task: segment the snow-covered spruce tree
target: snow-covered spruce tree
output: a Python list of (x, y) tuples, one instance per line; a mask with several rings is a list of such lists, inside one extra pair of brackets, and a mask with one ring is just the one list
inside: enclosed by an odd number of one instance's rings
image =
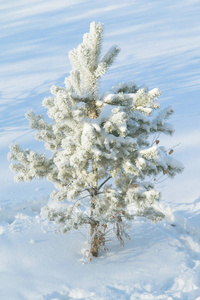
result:
[(48, 110), (47, 115), (52, 120), (50, 124), (45, 121), (43, 115), (36, 116), (32, 110), (26, 114), (31, 128), (36, 130), (36, 139), (45, 143), (45, 147), (52, 152), (51, 157), (28, 150), (23, 151), (18, 144), (12, 144), (8, 159), (16, 162), (10, 165), (12, 170), (16, 173), (15, 181), (29, 181), (35, 178), (45, 178), (54, 184), (56, 189), (51, 196), (56, 201), (64, 201), (62, 206), (46, 206), (43, 210), (49, 219), (58, 223), (63, 233), (88, 223), (90, 227), (90, 255), (98, 256), (99, 247), (105, 245), (107, 229), (112, 226), (119, 240), (123, 242), (124, 228), (124, 222), (131, 219), (135, 216), (144, 216), (153, 220), (160, 220), (164, 215), (155, 209), (154, 203), (160, 199), (160, 193), (154, 187), (156, 176), (164, 175), (172, 177), (183, 169), (183, 165), (171, 157), (169, 153), (163, 146), (159, 146), (159, 142), (156, 136), (161, 133), (173, 134), (173, 127), (165, 121), (173, 112), (173, 107), (167, 107), (161, 111), (157, 99), (160, 95), (159, 89), (149, 90), (145, 88), (140, 89), (133, 83), (123, 83), (116, 86), (106, 93), (99, 95), (99, 79), (108, 71), (119, 51), (118, 47), (114, 46), (102, 57), (101, 53), (103, 24), (93, 22), (90, 26), (90, 33), (83, 35), (83, 42), (77, 48), (69, 52), (69, 56), (72, 66), (72, 70), (69, 77), (65, 81), (65, 87), (51, 86), (53, 97), (45, 98), (42, 105)]

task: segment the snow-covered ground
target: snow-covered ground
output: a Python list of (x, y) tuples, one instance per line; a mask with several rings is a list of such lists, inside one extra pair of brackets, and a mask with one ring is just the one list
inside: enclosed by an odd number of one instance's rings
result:
[[(171, 0), (167, 1), (111, 0), (92, 1), (80, 0), (30, 0), (6, 1), (0, 0), (0, 22), (1, 26), (0, 61), (1, 68), (0, 95), (0, 258), (0, 300), (98, 299), (200, 299), (200, 158), (199, 154), (200, 144), (199, 132), (200, 128), (200, 104), (199, 99), (200, 71), (199, 0)], [(34, 140), (34, 134), (29, 128), (24, 113), (32, 107), (36, 113), (45, 113), (41, 105), (42, 99), (50, 94), (49, 89), (52, 84), (63, 86), (64, 78), (70, 71), (68, 52), (82, 42), (82, 35), (89, 30), (90, 21), (99, 21), (105, 24), (104, 50), (117, 43), (122, 50), (117, 60), (102, 82), (102, 92), (120, 82), (134, 80), (140, 85), (146, 84), (151, 88), (158, 87), (163, 93), (161, 102), (164, 107), (171, 104), (175, 107), (175, 113), (171, 120), (177, 130), (173, 138), (160, 137), (162, 143), (169, 147), (179, 144), (173, 155), (185, 164), (185, 171), (173, 180), (165, 181), (159, 185), (164, 197), (159, 205), (166, 215), (165, 220), (155, 225), (143, 219), (135, 220), (129, 233), (131, 238), (122, 249), (113, 237), (108, 245), (109, 251), (89, 263), (84, 257), (83, 249), (87, 249), (87, 230), (72, 232), (68, 235), (56, 234), (54, 225), (49, 223), (40, 214), (41, 207), (46, 203), (53, 186), (45, 181), (36, 181), (29, 183), (14, 184), (7, 157), (9, 144), (13, 141), (17, 141), (24, 147), (43, 152), (44, 146)]]
[(24, 299), (37, 300), (76, 299), (153, 299), (164, 299), (168, 300), (175, 299), (200, 299), (200, 247), (199, 242), (200, 236), (199, 227), (200, 223), (199, 218), (200, 205), (198, 200), (191, 205), (185, 205), (173, 212), (169, 207), (163, 207), (167, 218), (162, 222), (155, 225), (142, 219), (135, 220), (130, 231), (131, 240), (126, 243), (124, 248), (120, 248), (118, 242), (111, 236), (108, 245), (109, 251), (101, 253), (100, 257), (89, 262), (84, 252), (87, 248), (87, 230), (75, 231), (67, 235), (61, 234), (55, 234), (53, 224), (50, 224), (39, 216), (40, 208), (44, 203), (44, 199), (32, 201), (24, 202), (17, 205), (12, 204), (2, 205), (0, 213), (1, 222), (0, 231), (0, 264), (1, 276), (0, 299)]

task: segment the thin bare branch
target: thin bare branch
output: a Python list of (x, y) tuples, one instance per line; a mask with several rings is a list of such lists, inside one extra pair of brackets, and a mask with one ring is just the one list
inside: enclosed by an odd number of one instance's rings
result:
[(167, 149), (166, 151), (170, 151), (169, 150), (174, 148), (182, 144), (180, 143), (177, 144)]
[(109, 176), (98, 188), (97, 190), (100, 190), (101, 188), (108, 180), (112, 178), (112, 176)]

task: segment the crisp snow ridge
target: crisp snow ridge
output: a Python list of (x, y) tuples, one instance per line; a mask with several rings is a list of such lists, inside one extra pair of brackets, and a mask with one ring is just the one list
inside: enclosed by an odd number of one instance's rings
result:
[[(199, 0), (140, 1), (100, 0), (95, 1), (77, 0), (62, 0), (54, 1), (34, 0), (0, 1), (1, 44), (0, 59), (1, 72), (0, 91), (0, 205), (0, 300), (15, 300), (118, 299), (200, 300), (200, 294), (200, 197), (199, 183), (200, 179), (199, 132), (200, 128), (199, 113), (200, 109), (199, 100), (199, 49), (200, 45), (199, 26)], [(29, 147), (41, 153), (45, 150), (41, 144), (35, 142), (33, 133), (28, 129), (28, 123), (23, 114), (32, 108), (37, 113), (44, 113), (41, 103), (43, 98), (50, 94), (49, 89), (52, 84), (61, 85), (66, 74), (70, 69), (67, 53), (79, 44), (91, 21), (99, 21), (105, 24), (105, 50), (117, 43), (122, 50), (120, 55), (113, 68), (105, 77), (101, 87), (106, 90), (122, 81), (134, 81), (140, 85), (147, 84), (151, 89), (158, 87), (162, 92), (163, 106), (173, 105), (175, 113), (171, 120), (176, 130), (173, 138), (158, 137), (168, 149), (175, 145), (174, 157), (183, 162), (186, 171), (171, 181), (160, 180), (157, 184), (163, 194), (163, 199), (160, 205), (166, 216), (165, 220), (155, 225), (143, 219), (135, 219), (129, 233), (131, 238), (122, 249), (112, 235), (110, 235), (109, 251), (101, 254), (100, 258), (88, 263), (81, 249), (87, 249), (87, 229), (72, 232), (68, 235), (56, 234), (54, 225), (47, 222), (40, 214), (40, 210), (48, 201), (52, 186), (44, 181), (18, 184), (13, 182), (13, 175), (9, 169), (7, 159), (8, 147), (11, 142), (19, 142), (24, 148)]]

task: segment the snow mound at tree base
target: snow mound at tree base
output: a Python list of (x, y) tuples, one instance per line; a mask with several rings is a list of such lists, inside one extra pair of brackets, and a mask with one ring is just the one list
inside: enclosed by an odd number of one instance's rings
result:
[(133, 223), (129, 233), (131, 240), (126, 242), (124, 249), (120, 247), (114, 236), (110, 236), (111, 241), (108, 245), (109, 251), (101, 253), (100, 258), (94, 258), (91, 263), (83, 260), (82, 249), (87, 247), (87, 229), (72, 232), (68, 234), (55, 234), (55, 225), (43, 219), (38, 213), (43, 204), (44, 198), (36, 203), (22, 203), (17, 205), (1, 206), (0, 215), (0, 279), (1, 283), (0, 290), (1, 299), (12, 300), (46, 300), (81, 299), (128, 299), (132, 300), (143, 299), (153, 300), (162, 299), (166, 300), (183, 299), (187, 300), (194, 299), (200, 299), (200, 247), (199, 243), (200, 235), (198, 223), (200, 204), (198, 200), (189, 206), (180, 204), (174, 211), (166, 207), (162, 209), (166, 215), (165, 220), (154, 225), (144, 219), (136, 219)]

